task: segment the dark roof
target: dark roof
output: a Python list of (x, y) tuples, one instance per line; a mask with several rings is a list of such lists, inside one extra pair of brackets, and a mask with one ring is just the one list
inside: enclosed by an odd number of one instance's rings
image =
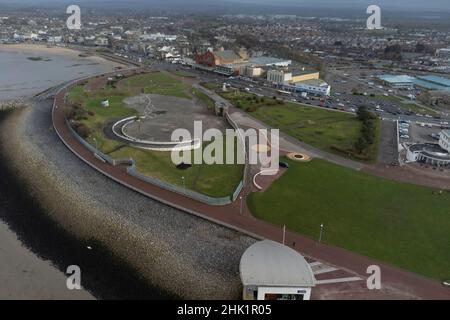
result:
[(214, 51), (213, 54), (219, 57), (224, 60), (231, 61), (241, 60), (243, 59), (234, 52), (235, 51), (229, 50), (225, 50), (223, 51)]

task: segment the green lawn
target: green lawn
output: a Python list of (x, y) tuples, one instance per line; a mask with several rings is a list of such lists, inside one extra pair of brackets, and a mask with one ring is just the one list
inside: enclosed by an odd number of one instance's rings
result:
[(184, 83), (165, 73), (156, 72), (134, 76), (123, 80), (119, 82), (118, 87), (121, 88), (125, 88), (139, 94), (143, 89), (145, 93), (149, 93), (156, 94), (173, 96), (190, 99), (191, 95), (189, 94), (190, 86)]
[(192, 96), (193, 96), (197, 98), (205, 104), (209, 109), (213, 109), (215, 106), (215, 102), (210, 97), (200, 90), (196, 88), (192, 88), (191, 92)]
[(355, 150), (354, 146), (361, 133), (362, 122), (357, 119), (355, 115), (322, 108), (308, 106), (301, 104), (283, 101), (267, 97), (262, 97), (246, 92), (237, 91), (221, 92), (219, 89), (218, 93), (237, 107), (249, 112), (253, 116), (272, 127), (277, 129), (299, 140), (317, 148), (361, 161), (371, 162), (375, 162), (377, 158), (379, 142), (381, 122), (377, 120), (377, 131), (375, 143), (365, 150), (362, 154), (358, 154)]
[(173, 72), (173, 74), (180, 77), (195, 78), (197, 77), (197, 75), (193, 73), (185, 71), (180, 70), (178, 71)]
[[(171, 152), (166, 152), (148, 151), (130, 147), (124, 147), (110, 154), (114, 158), (126, 158), (130, 157), (134, 159), (136, 163), (137, 170), (145, 175), (150, 176), (174, 185), (182, 187), (183, 183), (182, 176), (184, 179), (186, 188), (214, 197), (224, 197), (232, 195), (243, 176), (244, 165), (240, 165), (214, 164), (210, 165), (204, 164), (194, 164), (192, 167), (185, 170), (178, 170), (171, 160)], [(190, 152), (192, 157), (194, 152), (199, 152), (201, 155), (201, 149)]]
[(450, 192), (444, 191), (441, 196), (435, 189), (391, 181), (348, 169), (316, 159), (308, 163), (289, 162), (291, 168), (264, 193), (254, 193), (249, 198), (248, 203), (254, 215), (259, 218), (280, 225), (285, 225), (290, 229), (313, 238), (318, 239), (321, 222), (325, 224), (324, 242), (345, 248), (427, 276), (441, 280), (450, 278)]
[(423, 114), (436, 115), (440, 114), (437, 111), (424, 108), (420, 106), (413, 103), (402, 103), (401, 107), (402, 106), (405, 109), (417, 114), (418, 113)]
[[(123, 99), (143, 92), (174, 96), (191, 99), (196, 98), (210, 108), (214, 106), (213, 101), (201, 91), (191, 87), (164, 73), (151, 73), (131, 77), (121, 81), (115, 89), (109, 86), (103, 89), (91, 92), (86, 92), (83, 85), (76, 86), (69, 92), (68, 102), (81, 104), (86, 112), (77, 122), (81, 123), (88, 127), (91, 131), (86, 140), (98, 149), (114, 158), (131, 158), (135, 160), (138, 171), (147, 175), (178, 186), (182, 186), (181, 176), (185, 176), (185, 186), (189, 189), (214, 197), (224, 197), (232, 194), (242, 178), (244, 167), (240, 165), (196, 165), (186, 170), (179, 170), (172, 164), (170, 152), (149, 151), (131, 147), (118, 141), (109, 139), (104, 135), (103, 128), (111, 120), (137, 115), (137, 111), (124, 106)], [(108, 99), (111, 105), (106, 108), (101, 106), (101, 100)]]
[(353, 144), (359, 137), (362, 124), (354, 115), (299, 105), (290, 103), (282, 106), (277, 106), (260, 108), (255, 112), (252, 115), (273, 127), (278, 128), (282, 131), (306, 143), (327, 151), (331, 151), (331, 146), (336, 145), (345, 148), (351, 148)]

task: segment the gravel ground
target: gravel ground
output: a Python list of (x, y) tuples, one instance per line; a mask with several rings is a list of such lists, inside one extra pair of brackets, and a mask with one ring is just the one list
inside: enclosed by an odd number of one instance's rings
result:
[(51, 101), (40, 101), (34, 107), (18, 111), (11, 115), (0, 129), (0, 138), (6, 152), (6, 157), (18, 176), (26, 182), (52, 220), (81, 240), (98, 243), (110, 250), (115, 257), (125, 261), (153, 285), (182, 298), (197, 299), (238, 299), (241, 295), (241, 287), (238, 268), (241, 255), (255, 240), (239, 233), (198, 218), (151, 200), (115, 183), (92, 169), (77, 158), (59, 141), (53, 129), (51, 121)]

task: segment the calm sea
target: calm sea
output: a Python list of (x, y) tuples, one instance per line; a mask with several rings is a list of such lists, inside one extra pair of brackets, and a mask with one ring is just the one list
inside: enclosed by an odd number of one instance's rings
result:
[[(66, 55), (49, 54), (42, 52), (29, 52), (11, 51), (7, 50), (3, 51), (0, 48), (0, 100), (4, 100), (22, 97), (29, 97), (61, 82), (91, 74), (100, 73), (107, 71), (107, 67), (86, 58), (71, 57)], [(31, 60), (37, 58), (41, 60)]]

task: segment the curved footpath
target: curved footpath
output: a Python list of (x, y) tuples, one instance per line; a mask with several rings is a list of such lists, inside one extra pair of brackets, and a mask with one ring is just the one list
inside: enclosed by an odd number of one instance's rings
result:
[[(282, 231), (280, 227), (261, 221), (251, 216), (247, 208), (240, 215), (240, 201), (222, 207), (213, 207), (175, 193), (158, 188), (128, 175), (123, 167), (111, 166), (100, 161), (74, 138), (66, 125), (62, 105), (65, 93), (63, 89), (56, 97), (52, 114), (53, 118), (53, 125), (58, 135), (67, 147), (81, 159), (91, 167), (117, 182), (150, 198), (180, 210), (252, 236), (256, 238), (265, 238), (277, 241), (282, 241)], [(443, 299), (450, 299), (450, 290), (438, 282), (421, 276), (342, 249), (326, 245), (318, 245), (316, 241), (298, 234), (287, 232), (285, 243), (295, 245), (295, 249), (307, 256), (339, 267), (363, 278), (367, 277), (366, 270), (369, 265), (377, 265), (381, 267), (383, 286), (382, 290), (369, 291), (362, 286), (355, 289), (355, 295), (348, 293), (344, 296), (338, 294), (334, 297), (379, 298)], [(195, 247), (198, 252), (192, 252), (193, 248), (189, 250), (193, 255), (197, 254), (200, 258), (205, 254), (209, 255), (215, 252), (222, 254), (221, 242), (210, 243), (210, 239), (204, 238), (212, 246), (208, 249)], [(178, 230), (179, 234), (173, 234), (174, 238), (191, 237), (197, 237), (194, 230)], [(194, 269), (197, 277), (206, 278), (210, 273), (205, 274), (195, 266), (191, 265), (192, 270), (187, 274), (192, 275)], [(236, 271), (241, 252), (235, 251), (233, 260), (237, 265), (228, 267)], [(168, 222), (166, 214), (162, 214), (162, 221), (157, 221), (157, 225), (164, 225)], [(167, 268), (163, 273), (169, 279), (177, 279), (177, 275), (171, 275)], [(322, 286), (315, 290), (326, 295), (327, 286)], [(242, 249), (242, 244), (251, 242), (250, 238), (244, 237), (238, 248)], [(133, 201), (122, 195), (119, 197), (131, 205)], [(163, 212), (174, 209), (158, 204)], [(204, 297), (212, 298), (219, 296), (209, 291), (209, 296), (205, 293)], [(90, 180), (80, 182), (82, 187)], [(246, 194), (249, 190), (243, 190), (241, 194)], [(106, 188), (100, 186), (104, 194)], [(140, 233), (132, 233), (137, 238)], [(339, 288), (331, 288), (339, 292)], [(194, 279), (188, 279), (191, 284)], [(196, 295), (188, 298), (200, 297)], [(238, 237), (243, 237), (238, 234), (234, 234)]]
[(143, 196), (115, 182), (87, 166), (76, 157), (63, 144), (55, 133), (52, 121), (52, 100), (36, 101), (34, 107), (16, 111), (10, 115), (0, 126), (0, 146), (6, 161), (16, 176), (25, 183), (49, 217), (63, 228), (80, 239), (81, 243), (93, 243), (109, 249), (116, 258), (125, 261), (149, 283), (175, 296), (191, 299), (238, 299), (241, 295), (241, 286), (239, 276), (239, 260), (245, 249), (255, 242), (253, 238), (198, 218)]

